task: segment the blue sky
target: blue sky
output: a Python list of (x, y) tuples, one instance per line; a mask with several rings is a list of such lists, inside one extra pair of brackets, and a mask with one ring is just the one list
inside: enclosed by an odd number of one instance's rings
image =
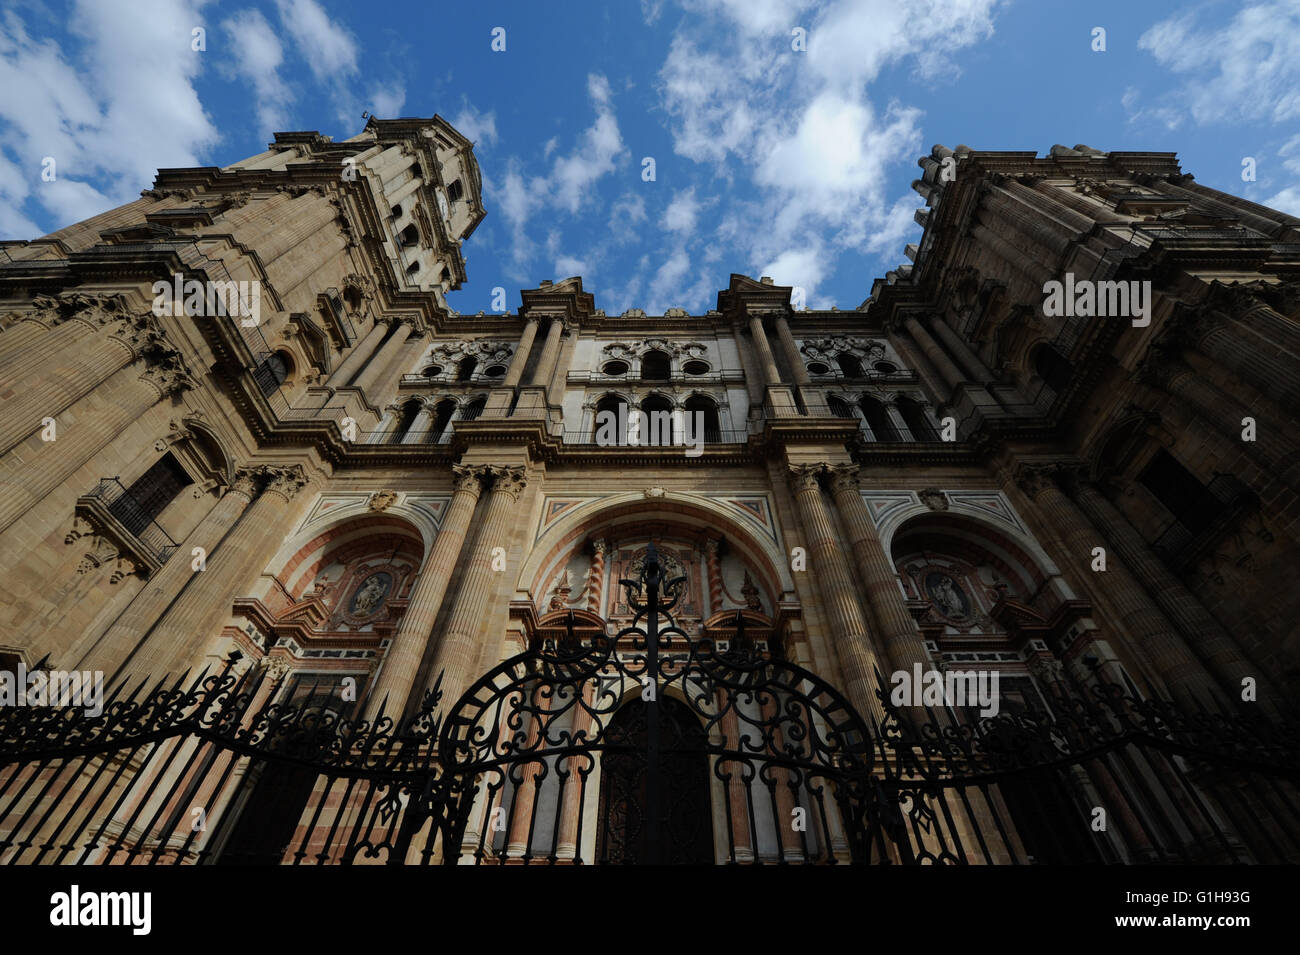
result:
[[(0, 17), (0, 238), (32, 238), (136, 197), (160, 166), (224, 165), (262, 150), (275, 130), (317, 129), (340, 140), (361, 130), (363, 109), (383, 117), (444, 115), (476, 141), (489, 215), (466, 246), (469, 282), (448, 299), (461, 312), (489, 311), (492, 287), (505, 286), (513, 310), (520, 288), (578, 273), (606, 311), (710, 308), (733, 270), (803, 287), (810, 307), (855, 307), (917, 237), (916, 159), (934, 143), (1043, 153), (1054, 143), (1120, 150), (1173, 150), (1198, 181), (1300, 215), (1300, 1), (1193, 3), (1032, 0), (641, 0), (637, 2), (341, 2), (337, 0), (90, 0), (56, 3), (4, 0)], [(42, 181), (42, 160), (55, 157), (57, 180)], [(1255, 159), (1256, 182), (1242, 181), (1243, 158)], [(205, 51), (191, 50), (193, 29), (205, 29)], [(1094, 27), (1105, 29), (1105, 52), (1092, 50)], [(491, 49), (496, 27), (505, 29), (505, 51)], [(644, 158), (654, 158), (655, 181), (643, 180)]]

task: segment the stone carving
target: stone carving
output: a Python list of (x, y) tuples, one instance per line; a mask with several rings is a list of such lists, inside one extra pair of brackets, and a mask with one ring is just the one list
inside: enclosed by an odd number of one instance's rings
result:
[(494, 480), (493, 487), (493, 493), (500, 491), (508, 494), (516, 501), (527, 483), (527, 477), (525, 468), (521, 466), (487, 466), (486, 470), (490, 473)]
[(935, 571), (925, 574), (924, 585), (926, 595), (932, 602), (937, 611), (947, 618), (955, 620), (964, 620), (970, 616), (970, 601), (958, 582), (950, 575), (941, 571)]
[(275, 493), (283, 497), (286, 501), (291, 501), (296, 495), (307, 483), (307, 477), (303, 469), (299, 464), (288, 467), (272, 467), (264, 466), (260, 469), (268, 483), (264, 491)]
[(762, 604), (758, 589), (753, 582), (747, 569), (744, 575), (744, 580), (741, 592), (747, 608), (754, 611), (762, 611)]
[(666, 490), (660, 486), (652, 486), (645, 489), (644, 493), (644, 497), (648, 499), (656, 499), (663, 498), (666, 494)]
[(349, 609), (351, 615), (359, 617), (369, 617), (380, 610), (393, 584), (392, 575), (385, 572), (379, 572), (371, 575), (364, 580), (354, 593)]
[(454, 465), (453, 470), (453, 483), (455, 491), (465, 491), (472, 492), (477, 498), (482, 486), (482, 481), (487, 475), (485, 469), (481, 466)]
[(927, 488), (918, 492), (918, 496), (921, 502), (929, 509), (933, 511), (942, 511), (948, 509), (948, 501), (943, 491), (935, 488)]
[(792, 492), (797, 494), (802, 491), (819, 489), (819, 479), (824, 469), (824, 464), (803, 464), (789, 467), (788, 478)]
[(805, 340), (799, 350), (810, 359), (817, 359), (830, 362), (843, 352), (871, 360), (883, 359), (886, 354), (885, 346), (877, 340), (858, 337), (836, 336)]
[(367, 503), (370, 511), (381, 512), (397, 502), (399, 496), (397, 492), (390, 490), (383, 490), (372, 493)]
[(467, 357), (478, 358), (482, 364), (506, 362), (513, 353), (514, 346), (507, 342), (484, 340), (472, 340), (441, 343), (433, 348), (430, 354), (430, 360), (443, 364), (453, 364)]

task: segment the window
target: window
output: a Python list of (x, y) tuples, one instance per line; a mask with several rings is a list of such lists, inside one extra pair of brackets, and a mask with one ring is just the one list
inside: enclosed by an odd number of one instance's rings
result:
[(645, 354), (642, 358), (641, 376), (643, 380), (658, 380), (665, 381), (670, 379), (671, 360), (667, 354), (656, 351), (652, 351)]
[(882, 360), (874, 363), (873, 367), (876, 372), (883, 375), (890, 375), (896, 373), (898, 370), (897, 366), (891, 362)]
[(1043, 345), (1036, 350), (1034, 358), (1034, 371), (1050, 389), (1058, 393), (1062, 392), (1068, 385), (1072, 377), (1072, 363), (1058, 352), (1053, 346)]
[(414, 277), (420, 270), (420, 265), (418, 261), (410, 263), (405, 272), (410, 276)]
[(119, 497), (109, 505), (109, 510), (126, 528), (132, 535), (139, 535), (173, 501), (183, 488), (193, 483), (188, 474), (171, 453), (167, 453), (142, 475)]
[(615, 377), (624, 375), (628, 372), (629, 368), (628, 364), (621, 360), (612, 360), (606, 362), (602, 367), (602, 373), (606, 375)]
[(463, 187), (461, 181), (458, 179), (448, 185), (446, 192), (448, 200), (452, 202), (460, 200), (463, 196)]
[(424, 369), (423, 373), (424, 377), (431, 378), (440, 376), (443, 372), (443, 366), (436, 364), (431, 364)]
[(393, 435), (393, 440), (399, 442), (404, 438), (414, 423), (421, 409), (421, 404), (417, 399), (406, 403), (402, 408)]
[(849, 353), (841, 353), (836, 359), (842, 372), (846, 377), (855, 378), (862, 377), (862, 370), (860, 361), (857, 357)]
[(709, 365), (705, 362), (699, 359), (687, 361), (683, 366), (684, 373), (688, 375), (697, 376), (707, 374), (709, 370)]
[[(701, 413), (703, 422), (703, 439), (707, 442), (721, 442), (721, 435), (719, 413), (716, 403), (708, 397), (696, 395), (687, 399), (685, 403), (685, 413), (691, 416), (690, 428), (695, 429), (696, 415)], [(692, 430), (694, 434), (699, 437), (698, 431)]]
[(832, 396), (828, 398), (828, 406), (830, 411), (834, 416), (844, 418), (851, 418), (855, 417), (850, 404), (839, 397)]
[(262, 395), (268, 398), (287, 379), (289, 367), (288, 361), (282, 353), (277, 352), (272, 354), (254, 370), (254, 378)]
[(829, 374), (831, 370), (829, 366), (823, 362), (818, 361), (814, 361), (809, 363), (807, 367), (809, 372), (814, 375), (824, 375)]
[(922, 406), (917, 402), (906, 397), (898, 397), (895, 403), (915, 441), (935, 441), (939, 439), (935, 433), (932, 425), (925, 414)]
[(444, 399), (437, 404), (429, 435), (429, 443), (440, 443), (455, 410), (455, 403), (449, 399)]
[(399, 232), (398, 237), (400, 245), (407, 247), (418, 244), (419, 234), (418, 230), (414, 224), (410, 224)]
[(475, 371), (478, 363), (476, 358), (472, 356), (467, 356), (460, 361), (456, 381), (463, 382), (467, 382), (472, 380)]
[(1199, 533), (1209, 527), (1224, 509), (1223, 503), (1216, 497), (1189, 471), (1169, 453), (1161, 448), (1137, 478), (1174, 516), (1183, 525), (1194, 533)]
[(661, 395), (649, 395), (641, 401), (641, 410), (646, 416), (645, 431), (639, 439), (642, 444), (657, 446), (671, 445), (674, 441), (672, 414), (673, 405), (669, 399)]
[(864, 396), (859, 403), (869, 427), (877, 442), (896, 442), (900, 440), (900, 436), (894, 426), (884, 405), (879, 401), (868, 396)]
[(462, 412), (461, 420), (466, 421), (471, 421), (482, 415), (486, 402), (486, 397), (480, 397), (475, 399), (465, 406)]

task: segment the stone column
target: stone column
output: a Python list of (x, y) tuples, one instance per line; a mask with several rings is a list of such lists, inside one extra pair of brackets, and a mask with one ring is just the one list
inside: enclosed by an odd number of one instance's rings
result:
[(1262, 690), (1266, 680), (1261, 670), (1243, 657), (1233, 639), (1177, 577), (1171, 572), (1119, 510), (1098, 488), (1086, 481), (1078, 480), (1071, 487), (1081, 510), (1105, 535), (1107, 540), (1137, 578), (1145, 583), (1148, 590), (1166, 616), (1178, 626), (1201, 661), (1222, 682), (1231, 698), (1239, 699), (1243, 677), (1253, 677)]
[(431, 675), (443, 674), (444, 699), (454, 703), (478, 675), (469, 671), (477, 658), (476, 640), (491, 596), (496, 590), (496, 570), (492, 568), (494, 548), (508, 548), (514, 506), (526, 484), (526, 470), (520, 466), (511, 467), (487, 466), (479, 473), (492, 478), (492, 487), (475, 550), (463, 569), (459, 591), (444, 633), (439, 641)]
[(992, 373), (971, 346), (955, 332), (942, 316), (936, 316), (932, 324), (935, 332), (959, 362), (974, 379), (983, 385), (991, 384), (995, 379)]
[(113, 401), (91, 404), (96, 395), (83, 400), (73, 421), (60, 426), (57, 440), (42, 443), (41, 447), (18, 461), (17, 455), (6, 456), (0, 467), (0, 531), (6, 529), (29, 509), (61, 485), (123, 430), (159, 401), (190, 386), (191, 382), (174, 357), (153, 358), (142, 374), (137, 367), (122, 369), (105, 390)]
[(435, 407), (433, 401), (425, 401), (401, 441), (402, 444), (422, 444), (427, 442), (429, 437), (429, 431)]
[(368, 397), (375, 397), (371, 393), (385, 370), (405, 344), (412, 330), (409, 324), (399, 322), (391, 335), (372, 357), (358, 376), (353, 386), (366, 392)]
[(1234, 319), (1269, 341), (1275, 343), (1293, 354), (1300, 355), (1300, 325), (1273, 308), (1266, 302), (1253, 295), (1232, 312)]
[(408, 371), (412, 362), (418, 353), (423, 351), (426, 338), (425, 334), (419, 334), (403, 343), (403, 347), (394, 349), (394, 357), (389, 361), (370, 391), (376, 398), (396, 393), (402, 375)]
[(455, 570), (481, 490), (481, 468), (454, 466), (455, 488), (453, 496), (430, 553), (413, 588), (408, 606), (390, 647), (377, 683), (368, 698), (368, 708), (372, 716), (383, 706), (388, 715), (396, 717), (409, 705), (415, 702), (409, 698), (449, 582)]
[(553, 316), (550, 321), (540, 358), (532, 373), (529, 384), (533, 386), (545, 387), (550, 378), (559, 352), (561, 335), (565, 329), (565, 322), (561, 316)]
[(224, 536), (239, 519), (256, 493), (256, 483), (252, 471), (240, 471), (232, 484), (171, 557), (145, 585), (123, 612), (95, 642), (75, 668), (100, 669), (113, 674), (135, 649), (137, 643), (196, 573), (207, 573), (193, 570), (193, 548), (202, 548), (206, 559), (214, 554)]
[(723, 588), (719, 558), (719, 538), (709, 537), (705, 543), (706, 565), (709, 593), (709, 616), (716, 614), (722, 609)]
[(210, 557), (205, 570), (193, 575), (183, 591), (171, 605), (126, 664), (133, 672), (155, 678), (196, 664), (198, 656), (214, 635), (208, 630), (219, 611), (226, 609), (247, 579), (262, 569), (283, 540), (278, 529), (282, 523), (286, 506), (307, 482), (302, 467), (258, 467), (258, 477), (268, 483)]
[(364, 338), (355, 345), (348, 356), (331, 375), (327, 381), (329, 387), (336, 388), (345, 386), (363, 365), (369, 360), (387, 332), (388, 326), (382, 322), (376, 322)]
[(1300, 405), (1300, 360), (1287, 354), (1271, 355), (1267, 349), (1275, 342), (1262, 340), (1257, 334), (1240, 325), (1234, 330), (1232, 321), (1218, 321), (1206, 315), (1188, 325), (1189, 340), (1196, 351), (1223, 365), (1263, 394), (1276, 401), (1285, 409)]
[[(1202, 705), (1216, 698), (1214, 681), (1191, 653), (1171, 623), (1154, 604), (1123, 562), (1108, 553), (1107, 568), (1100, 583), (1122, 620), (1125, 628), (1137, 644), (1129, 646), (1136, 654), (1148, 660), (1155, 676), (1162, 679), (1181, 704)], [(1102, 536), (1055, 480), (1065, 468), (1057, 467), (1023, 468), (1017, 480), (1046, 518), (1047, 524), (1056, 530), (1061, 544), (1079, 565), (1091, 565), (1093, 549), (1105, 543)]]
[(787, 317), (783, 314), (778, 314), (775, 318), (775, 324), (779, 341), (790, 366), (795, 384), (803, 388), (810, 386), (810, 378), (802, 355), (799, 351), (789, 326)]
[(825, 618), (831, 629), (827, 641), (836, 649), (848, 697), (864, 718), (878, 725), (883, 718), (883, 711), (875, 694), (878, 684), (875, 672), (878, 667), (883, 672), (858, 600), (845, 556), (836, 539), (828, 511), (823, 500), (819, 480), (823, 470), (822, 465), (797, 465), (790, 468), (789, 477), (792, 493), (795, 498), (804, 532), (808, 535), (809, 570), (816, 576), (817, 586), (822, 595)]
[(596, 539), (591, 542), (593, 552), (588, 583), (587, 610), (600, 616), (606, 569), (606, 556), (608, 548), (607, 542), (602, 539)]
[(502, 382), (501, 387), (513, 389), (519, 384), (529, 357), (538, 327), (538, 319), (530, 314), (526, 319), (524, 328), (514, 357)]
[[(82, 321), (69, 321), (50, 334), (64, 343), (63, 350), (46, 361), (29, 367), (27, 374), (15, 376), (11, 397), (6, 400), (4, 414), (0, 416), (0, 451), (6, 451), (38, 428), (44, 416), (54, 417), (74, 402), (89, 393), (150, 348), (159, 348), (161, 339), (151, 317), (123, 318), (104, 334), (91, 334)], [(100, 319), (107, 322), (112, 317), (101, 314)]]
[(762, 384), (768, 386), (780, 384), (780, 376), (764, 328), (761, 314), (750, 314), (748, 318), (749, 326), (763, 375)]
[[(54, 324), (53, 316), (48, 313), (36, 312), (16, 321), (0, 333), (0, 386), (11, 381), (9, 365), (11, 361), (18, 365), (26, 365), (45, 339), (52, 336), (54, 329), (62, 326)], [(28, 360), (21, 362), (14, 361), (20, 356)], [(20, 368), (14, 372), (21, 374)]]
[(950, 390), (929, 360), (914, 347), (906, 336), (891, 332), (887, 337), (906, 367), (916, 372), (926, 390), (935, 402), (945, 403), (951, 397)]
[(918, 662), (927, 670), (931, 664), (923, 639), (907, 607), (892, 560), (885, 552), (860, 491), (859, 471), (855, 464), (831, 468), (831, 487), (866, 593), (866, 603), (889, 662), (895, 670), (910, 670)]
[(936, 341), (920, 324), (914, 316), (908, 316), (904, 321), (904, 326), (913, 340), (939, 372), (949, 387), (954, 389), (965, 382), (966, 378)]

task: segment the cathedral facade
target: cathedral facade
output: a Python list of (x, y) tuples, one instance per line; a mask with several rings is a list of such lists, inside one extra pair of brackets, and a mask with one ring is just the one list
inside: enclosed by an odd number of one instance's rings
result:
[[(1300, 683), (1300, 426), (1300, 220), (1195, 183), (1170, 154), (1053, 147), (1047, 155), (938, 147), (919, 161), (922, 238), (856, 309), (807, 310), (793, 288), (734, 273), (706, 313), (607, 314), (577, 276), (522, 289), (519, 312), (457, 314), (444, 297), (467, 278), (463, 245), (487, 213), (471, 143), (438, 118), (377, 120), (343, 143), (315, 133), (279, 134), (267, 151), (224, 168), (163, 169), (141, 199), (36, 240), (0, 243), (0, 670), (102, 672), (108, 686), (221, 672), (256, 682), (259, 705), (325, 696), (356, 719), (416, 713), (436, 684), (444, 713), (495, 668), (564, 631), (614, 635), (640, 618), (629, 580), (675, 579), (673, 618), (687, 640), (745, 641), (817, 678), (866, 721), (876, 720), (893, 674), (994, 674), (1001, 713), (1049, 710), (1059, 688), (1108, 684), (1182, 705), (1290, 714)], [(254, 811), (235, 770), (218, 764), (203, 805), (217, 856), (282, 852), (287, 837), (214, 823)], [(606, 822), (619, 798), (606, 786), (588, 808), (538, 796), (569, 853), (629, 852)], [(795, 851), (740, 825), (744, 859)], [(485, 855), (520, 855), (516, 807)], [(699, 812), (733, 826), (725, 784)], [(313, 828), (295, 805), (286, 833)], [(186, 833), (184, 853), (201, 850), (209, 836)], [(774, 801), (769, 820), (798, 809)]]

